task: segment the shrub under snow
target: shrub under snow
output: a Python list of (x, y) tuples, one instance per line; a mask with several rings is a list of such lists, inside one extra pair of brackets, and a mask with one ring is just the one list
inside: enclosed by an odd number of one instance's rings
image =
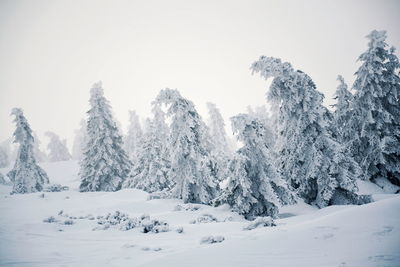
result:
[(203, 237), (200, 242), (202, 244), (207, 244), (220, 243), (224, 241), (226, 239), (222, 236), (205, 236), (207, 237)]
[(243, 228), (243, 230), (252, 230), (256, 228), (263, 227), (267, 227), (276, 226), (273, 219), (270, 217), (258, 217), (253, 221)]

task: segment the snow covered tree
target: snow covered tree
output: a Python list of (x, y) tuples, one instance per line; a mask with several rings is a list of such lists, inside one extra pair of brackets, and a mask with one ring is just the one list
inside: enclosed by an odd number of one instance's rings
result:
[(127, 135), (126, 134), (124, 142), (125, 150), (128, 153), (129, 157), (133, 163), (134, 166), (136, 166), (138, 160), (140, 148), (141, 142), (142, 144), (143, 133), (140, 122), (139, 117), (136, 113), (135, 111), (129, 111), (129, 122), (130, 122)]
[(18, 108), (14, 108), (11, 114), (15, 116), (14, 122), (16, 123), (16, 129), (14, 132), (14, 142), (19, 144), (18, 154), (13, 168), (7, 175), (13, 184), (13, 188), (12, 193), (28, 193), (42, 191), (44, 185), (49, 183), (48, 177), (45, 171), (37, 165), (34, 155), (34, 138), (32, 134), (32, 131), (24, 115), (22, 110)]
[(351, 118), (352, 114), (352, 109), (351, 104), (353, 100), (353, 96), (349, 90), (347, 85), (340, 74), (337, 79), (340, 83), (336, 90), (334, 99), (336, 99), (337, 103), (332, 105), (335, 109), (333, 115), (332, 128), (335, 132), (334, 134), (337, 139), (340, 143), (346, 143), (352, 138), (351, 134), (351, 130), (352, 130), (349, 126), (349, 122)]
[(208, 122), (210, 148), (209, 148), (212, 159), (213, 157), (212, 164), (213, 162), (212, 171), (217, 178), (221, 181), (226, 178), (226, 171), (228, 168), (229, 161), (232, 155), (232, 152), (226, 132), (225, 127), (225, 123), (223, 118), (219, 110), (215, 104), (208, 102), (207, 105), (209, 115)]
[(6, 183), (6, 182), (2, 173), (0, 173), (0, 184), (5, 185)]
[(2, 168), (6, 167), (10, 164), (10, 160), (9, 149), (3, 145), (0, 145), (0, 168)]
[(87, 141), (84, 152), (84, 156), (81, 162), (80, 175), (81, 177), (80, 192), (91, 191), (115, 191), (120, 189), (123, 182), (129, 174), (131, 168), (131, 164), (126, 153), (123, 148), (122, 140), (112, 116), (110, 105), (104, 94), (101, 82), (93, 84), (91, 91), (90, 103), (91, 107), (88, 112), (87, 131)]
[(184, 202), (201, 203), (208, 204), (215, 196), (218, 189), (216, 178), (211, 172), (211, 162), (209, 153), (206, 146), (206, 127), (191, 101), (183, 98), (177, 90), (167, 89), (161, 90), (156, 100), (158, 104), (164, 104), (169, 105), (167, 115), (171, 117), (172, 122), (170, 128), (169, 148), (171, 155), (171, 168), (168, 175), (174, 184), (171, 192), (173, 197), (183, 199)]
[(256, 119), (263, 124), (264, 133), (263, 135), (266, 142), (271, 151), (274, 151), (274, 149), (276, 137), (275, 131), (271, 130), (275, 127), (274, 123), (276, 123), (272, 117), (269, 114), (265, 105), (253, 108), (249, 106), (247, 109), (249, 116)]
[(39, 162), (44, 162), (48, 160), (46, 153), (41, 150), (40, 147), (41, 142), (36, 133), (37, 132), (33, 132), (33, 137), (35, 141), (33, 145), (34, 145), (33, 149), (36, 161)]
[(353, 134), (354, 136), (351, 146), (354, 157), (359, 164), (363, 172), (363, 179), (367, 180), (386, 179), (396, 185), (400, 185), (400, 82), (399, 71), (400, 67), (398, 59), (394, 52), (394, 48), (389, 49), (386, 41), (386, 32), (373, 30), (367, 37), (369, 39), (368, 50), (359, 57), (362, 64), (356, 73), (356, 79), (353, 86), (355, 92), (353, 104), (353, 115), (349, 126), (354, 130)]
[(137, 165), (132, 170), (130, 178), (125, 181), (124, 186), (125, 187), (137, 188), (152, 193), (158, 191), (167, 190), (171, 188), (171, 182), (168, 177), (169, 165), (169, 152), (167, 147), (167, 143), (169, 132), (168, 126), (165, 121), (165, 115), (159, 105), (153, 105), (153, 114), (154, 118), (152, 120), (148, 119), (146, 120), (145, 131), (143, 136)]
[(243, 143), (243, 147), (237, 151), (230, 165), (230, 176), (228, 184), (221, 195), (215, 202), (217, 204), (227, 203), (237, 212), (250, 219), (259, 216), (267, 216), (276, 217), (278, 213), (278, 207), (284, 204), (293, 204), (295, 200), (293, 193), (289, 190), (286, 182), (276, 170), (270, 149), (265, 139), (265, 131), (263, 123), (258, 119), (246, 114), (241, 114), (231, 118), (232, 127), (238, 138)]
[(335, 201), (334, 196), (340, 193), (340, 197), (347, 196), (351, 202), (360, 203), (359, 198), (354, 193), (357, 189), (352, 171), (351, 161), (342, 150), (343, 149), (331, 136), (327, 130), (326, 109), (322, 104), (323, 95), (315, 89), (315, 85), (308, 75), (298, 70), (293, 69), (290, 63), (283, 63), (280, 59), (262, 56), (259, 60), (252, 65), (253, 73), (257, 72), (266, 79), (274, 77), (268, 95), (268, 99), (273, 102), (274, 106), (279, 107), (277, 134), (278, 167), (282, 175), (307, 203), (313, 203), (319, 207), (324, 207)]
[(71, 156), (66, 145), (66, 141), (65, 139), (61, 141), (59, 137), (59, 136), (52, 132), (49, 131), (44, 134), (50, 138), (50, 142), (49, 142), (47, 147), (49, 151), (48, 158), (49, 161), (52, 162), (62, 161), (66, 161), (71, 159)]
[(83, 151), (87, 140), (86, 127), (86, 121), (82, 119), (80, 123), (80, 128), (77, 130), (75, 130), (75, 135), (73, 143), (72, 152), (72, 159), (77, 160), (81, 160), (83, 157)]

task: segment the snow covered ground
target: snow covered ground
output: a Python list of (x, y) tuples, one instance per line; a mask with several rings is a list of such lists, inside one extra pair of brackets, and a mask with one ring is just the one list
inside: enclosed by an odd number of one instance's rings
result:
[[(91, 193), (79, 193), (77, 189), (79, 184), (77, 162), (64, 162), (41, 164), (50, 177), (51, 182), (69, 186), (71, 190), (54, 193), (37, 193), (22, 195), (9, 195), (11, 186), (0, 186), (0, 264), (6, 266), (193, 266), (241, 266), (246, 267), (259, 266), (400, 266), (400, 195), (386, 194), (376, 185), (364, 182), (359, 183), (361, 193), (373, 193), (376, 202), (361, 206), (333, 206), (319, 210), (303, 203), (281, 208), (281, 219), (276, 220), (277, 227), (265, 227), (247, 231), (242, 228), (250, 223), (225, 207), (215, 208), (203, 205), (185, 205), (179, 200), (148, 200), (148, 194), (139, 190), (127, 189), (112, 193), (101, 192)], [(152, 218), (168, 222), (170, 231), (158, 233), (142, 233), (139, 227), (124, 232), (115, 227), (104, 230), (92, 230), (99, 226), (97, 216), (118, 211), (128, 214), (132, 218), (147, 214)], [(207, 236), (223, 236), (224, 240), (219, 243), (201, 244), (201, 239)], [(56, 221), (51, 223), (42, 221), (52, 215)], [(202, 220), (214, 218), (214, 222), (198, 222)], [(9, 170), (0, 169), (3, 174)], [(178, 233), (182, 227), (184, 232)]]

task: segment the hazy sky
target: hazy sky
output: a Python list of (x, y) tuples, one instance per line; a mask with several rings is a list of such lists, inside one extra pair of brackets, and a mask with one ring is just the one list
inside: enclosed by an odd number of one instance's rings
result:
[(373, 29), (384, 29), (388, 31), (388, 43), (400, 49), (400, 1), (219, 1), (187, 1), (112, 1), (0, 0), (0, 141), (10, 137), (14, 129), (10, 112), (12, 107), (22, 107), (32, 128), (41, 135), (48, 130), (53, 131), (68, 140), (70, 146), (75, 131), (88, 108), (89, 89), (94, 82), (102, 80), (106, 96), (110, 101), (117, 118), (126, 130), (128, 119), (128, 109), (136, 110), (142, 117), (150, 115), (150, 103), (161, 89), (168, 87), (178, 89), (183, 96), (192, 100), (203, 117), (207, 116), (205, 102), (215, 102), (226, 119), (240, 112), (245, 112), (248, 105), (255, 106), (265, 104), (266, 83), (258, 76), (252, 76), (249, 67), (261, 55), (280, 57), (310, 75), (329, 102), (337, 85), (336, 76), (341, 73), (350, 84), (358, 65), (356, 59), (367, 48), (367, 41), (364, 37)]

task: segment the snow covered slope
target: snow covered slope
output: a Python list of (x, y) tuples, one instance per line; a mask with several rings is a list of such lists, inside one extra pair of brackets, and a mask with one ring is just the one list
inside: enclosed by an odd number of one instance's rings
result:
[[(70, 186), (70, 190), (56, 193), (36, 193), (24, 195), (8, 195), (12, 187), (0, 185), (0, 265), (7, 266), (181, 266), (241, 266), (245, 267), (260, 266), (400, 266), (400, 195), (385, 195), (375, 187), (376, 202), (362, 206), (333, 206), (319, 210), (304, 204), (285, 207), (281, 209), (282, 219), (276, 220), (277, 226), (260, 228), (245, 232), (242, 228), (250, 223), (225, 207), (215, 208), (203, 205), (185, 205), (179, 200), (147, 200), (148, 194), (140, 190), (128, 189), (112, 193), (101, 192), (91, 193), (81, 193), (77, 191), (79, 180), (77, 176), (78, 166), (75, 161), (41, 164), (48, 173), (51, 182)], [(106, 230), (92, 230), (99, 227), (96, 216), (112, 213), (118, 210), (127, 214), (132, 218), (147, 214), (152, 218), (168, 222), (170, 231), (158, 233), (142, 233), (139, 227), (124, 232), (113, 226)], [(224, 236), (222, 243), (201, 244), (200, 240), (206, 236)], [(51, 223), (42, 221), (52, 216), (56, 221)], [(374, 187), (363, 184), (363, 191)], [(0, 169), (4, 174), (7, 169)]]

